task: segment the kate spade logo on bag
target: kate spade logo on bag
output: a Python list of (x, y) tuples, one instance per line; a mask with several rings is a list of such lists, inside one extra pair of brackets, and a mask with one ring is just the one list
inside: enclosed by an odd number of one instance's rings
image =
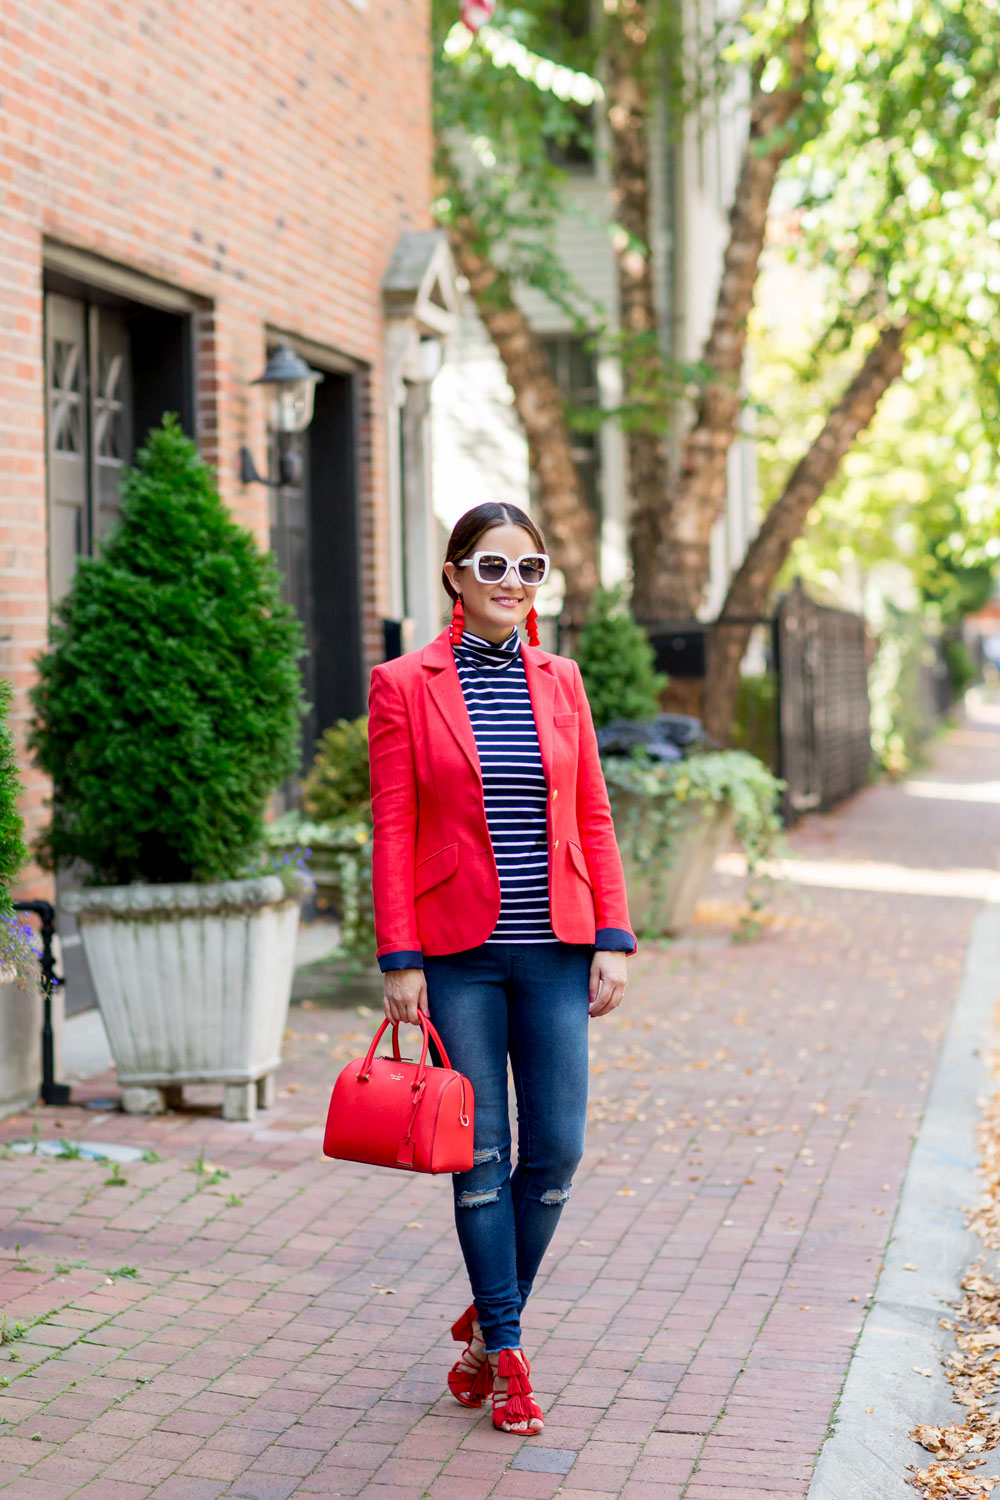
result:
[(394, 1073), (390, 1075), (390, 1078), (397, 1081), (404, 1081), (404, 1075)]

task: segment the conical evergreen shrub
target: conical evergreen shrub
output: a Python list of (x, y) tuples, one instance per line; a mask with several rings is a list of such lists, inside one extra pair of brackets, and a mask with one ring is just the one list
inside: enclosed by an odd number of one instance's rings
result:
[(8, 682), (0, 679), (0, 920), (13, 916), (10, 893), (26, 855), (23, 839), (23, 827), (18, 806), (20, 782), (14, 744), (6, 721), (13, 690)]
[(575, 654), (587, 693), (596, 727), (601, 728), (615, 718), (648, 720), (660, 713), (659, 697), (668, 679), (654, 670), (655, 654), (647, 636), (634, 619), (623, 599), (622, 588), (597, 590), (586, 622), (580, 634)]
[(278, 569), (248, 531), (236, 525), (220, 499), (213, 475), (173, 417), (150, 434), (122, 488), (122, 519), (97, 558), (81, 560), (70, 590), (57, 610), (49, 649), (41, 658), (33, 699), (37, 717), (31, 745), (57, 790), (44, 850), (51, 865), (83, 860), (94, 883), (202, 881), (239, 876), (261, 848), (265, 806), (273, 789), (297, 767), (302, 700), (298, 661), (304, 651), (302, 627), (282, 599)]

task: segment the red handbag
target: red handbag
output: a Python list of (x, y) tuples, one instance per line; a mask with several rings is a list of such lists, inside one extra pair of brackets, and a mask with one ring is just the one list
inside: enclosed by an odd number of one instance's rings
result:
[[(452, 1173), (468, 1171), (473, 1166), (474, 1096), (470, 1081), (451, 1067), (445, 1048), (427, 1015), (419, 1013), (422, 1047), (419, 1063), (400, 1057), (397, 1023), (383, 1020), (364, 1058), (355, 1059), (342, 1070), (335, 1084), (328, 1113), (323, 1149), (327, 1157), (428, 1173)], [(388, 1025), (392, 1024), (393, 1057), (374, 1057), (376, 1048)], [(428, 1040), (434, 1040), (443, 1065), (427, 1067)]]

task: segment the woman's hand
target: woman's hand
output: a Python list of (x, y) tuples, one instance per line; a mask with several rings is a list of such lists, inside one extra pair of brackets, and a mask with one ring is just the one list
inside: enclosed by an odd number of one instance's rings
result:
[(626, 955), (622, 952), (597, 950), (594, 954), (590, 972), (589, 989), (589, 1016), (596, 1017), (607, 1014), (619, 1006), (624, 996), (627, 973)]
[(429, 1012), (425, 975), (422, 968), (389, 970), (383, 975), (384, 989), (384, 1009), (386, 1017), (391, 1021), (418, 1024), (418, 1011)]

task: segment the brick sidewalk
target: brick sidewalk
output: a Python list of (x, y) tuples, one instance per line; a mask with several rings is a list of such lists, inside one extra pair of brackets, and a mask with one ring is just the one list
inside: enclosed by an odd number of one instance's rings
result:
[[(729, 941), (739, 882), (718, 879), (692, 939), (633, 960), (627, 1010), (593, 1027), (592, 1119), (588, 1155), (526, 1319), (526, 1340), (548, 1425), (541, 1438), (519, 1443), (441, 1394), (455, 1351), (446, 1329), (469, 1298), (453, 1233), (448, 1183), (326, 1162), (318, 1154), (326, 1096), (337, 1067), (366, 1044), (376, 1017), (310, 1003), (293, 1009), (277, 1107), (261, 1124), (223, 1124), (209, 1103), (157, 1119), (130, 1120), (107, 1108), (48, 1110), (0, 1124), (0, 1140), (39, 1136), (137, 1144), (156, 1157), (113, 1173), (105, 1163), (13, 1155), (0, 1163), (0, 1412), (0, 1486), (6, 1500), (212, 1500), (221, 1495), (260, 1500), (346, 1495), (393, 1500), (621, 1496), (623, 1500), (729, 1500), (804, 1495), (880, 1265), (911, 1143), (954, 994), (976, 900), (951, 894), (943, 871), (994, 869), (1000, 844), (1000, 806), (880, 786), (794, 832), (790, 850), (831, 883), (865, 860), (898, 867), (900, 891), (789, 884), (778, 893), (764, 937), (745, 947)], [(970, 783), (1000, 780), (1000, 724), (980, 720), (949, 736), (919, 780)], [(76, 1089), (79, 1102), (114, 1097), (112, 1078)]]

